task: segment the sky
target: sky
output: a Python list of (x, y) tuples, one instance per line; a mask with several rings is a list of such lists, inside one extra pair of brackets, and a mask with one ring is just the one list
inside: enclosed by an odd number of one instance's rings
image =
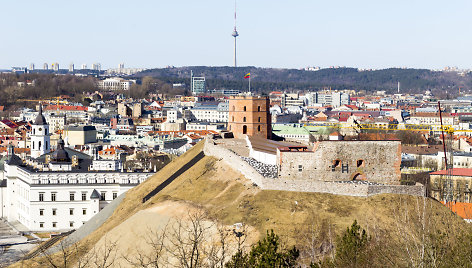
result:
[[(289, 68), (344, 66), (362, 68), (378, 68), (401, 67), (437, 69), (449, 66), (472, 69), (472, 0), (323, 0), (237, 0), (238, 66)], [(233, 62), (233, 52), (234, 0), (114, 0), (40, 0), (0, 0), (0, 68), (9, 68), (13, 66), (28, 66), (33, 62), (38, 69), (45, 63), (58, 62), (62, 68), (67, 68), (71, 62), (77, 67), (84, 63), (90, 67), (93, 62), (101, 63), (102, 68), (116, 68), (120, 62), (127, 67), (160, 68), (168, 65), (179, 66), (231, 66)]]

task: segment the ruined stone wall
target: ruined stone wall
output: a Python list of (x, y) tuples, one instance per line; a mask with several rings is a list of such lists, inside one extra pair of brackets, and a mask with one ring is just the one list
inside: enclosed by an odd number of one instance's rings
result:
[(358, 183), (343, 183), (330, 181), (298, 179), (297, 180), (280, 178), (274, 179), (264, 177), (260, 174), (251, 166), (237, 155), (226, 148), (214, 144), (213, 140), (206, 139), (204, 149), (205, 155), (213, 156), (224, 161), (233, 168), (237, 170), (263, 190), (277, 190), (303, 192), (314, 192), (363, 197), (384, 193), (405, 194), (417, 196), (424, 196), (425, 188), (421, 185), (414, 186), (398, 185), (373, 185)]
[(400, 141), (323, 141), (315, 143), (314, 152), (290, 152), (282, 151), (277, 153), (277, 163), (279, 166), (279, 178), (289, 180), (298, 180), (337, 181), (366, 180), (372, 182), (395, 185), (400, 183), (401, 144)]

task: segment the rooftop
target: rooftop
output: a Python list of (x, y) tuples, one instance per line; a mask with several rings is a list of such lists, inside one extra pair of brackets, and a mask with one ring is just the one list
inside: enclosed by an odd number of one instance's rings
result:
[[(466, 168), (453, 168), (452, 170), (452, 174), (453, 176), (457, 176), (472, 177), (472, 169)], [(447, 170), (438, 170), (440, 171), (432, 172), (431, 171), (430, 175), (447, 175)]]

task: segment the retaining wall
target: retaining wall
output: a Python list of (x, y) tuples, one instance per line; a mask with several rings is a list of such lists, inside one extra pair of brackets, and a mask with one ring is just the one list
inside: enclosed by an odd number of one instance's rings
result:
[(251, 166), (237, 155), (224, 147), (216, 145), (212, 139), (205, 139), (204, 151), (205, 155), (212, 156), (224, 161), (233, 168), (237, 170), (262, 189), (267, 190), (278, 190), (304, 192), (313, 192), (328, 193), (342, 195), (365, 197), (383, 193), (404, 194), (418, 196), (425, 196), (425, 189), (423, 185), (408, 186), (404, 185), (374, 185), (351, 183), (328, 182), (312, 180), (286, 180), (278, 178), (274, 179), (264, 177)]

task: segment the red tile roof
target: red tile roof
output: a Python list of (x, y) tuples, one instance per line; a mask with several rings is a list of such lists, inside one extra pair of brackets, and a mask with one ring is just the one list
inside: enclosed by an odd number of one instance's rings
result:
[[(472, 176), (472, 169), (468, 168), (453, 168), (452, 173), (453, 176)], [(441, 170), (434, 172), (430, 173), (430, 175), (447, 175), (447, 171), (445, 170)]]
[[(447, 204), (447, 205), (451, 210), (452, 211), (464, 219), (472, 219), (472, 203), (455, 202), (451, 202)], [(442, 201), (440, 202), (444, 204), (444, 201)]]
[(76, 111), (87, 111), (87, 107), (85, 106), (78, 106), (60, 105), (50, 105), (46, 107), (45, 110), (59, 110)]

